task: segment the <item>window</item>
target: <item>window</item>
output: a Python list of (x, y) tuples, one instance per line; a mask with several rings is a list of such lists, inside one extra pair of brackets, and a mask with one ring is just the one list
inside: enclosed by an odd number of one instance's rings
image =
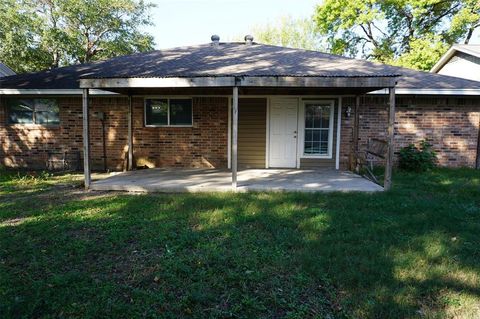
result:
[(192, 99), (145, 99), (145, 126), (192, 126)]
[(308, 102), (309, 103), (305, 103), (305, 118), (304, 141), (304, 155), (311, 156), (331, 156), (331, 134), (333, 118), (332, 117), (333, 113), (331, 104), (324, 104)]
[(164, 99), (150, 99), (146, 101), (146, 125), (168, 125), (168, 100)]
[(52, 125), (56, 125), (60, 123), (59, 116), (59, 109), (57, 100), (53, 99), (7, 99), (8, 119), (9, 124), (31, 124)]

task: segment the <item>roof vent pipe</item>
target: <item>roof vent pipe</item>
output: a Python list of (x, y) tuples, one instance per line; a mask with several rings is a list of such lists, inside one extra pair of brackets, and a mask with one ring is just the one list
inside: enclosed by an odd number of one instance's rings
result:
[(254, 39), (252, 35), (247, 35), (244, 37), (245, 43), (246, 45), (250, 45), (252, 44)]
[(213, 35), (211, 36), (212, 46), (217, 47), (219, 46), (220, 37), (217, 35)]

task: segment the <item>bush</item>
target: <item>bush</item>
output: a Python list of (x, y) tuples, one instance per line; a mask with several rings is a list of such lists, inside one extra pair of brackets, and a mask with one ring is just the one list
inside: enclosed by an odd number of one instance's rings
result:
[(436, 163), (436, 152), (432, 149), (432, 145), (425, 141), (420, 142), (420, 148), (418, 148), (413, 144), (408, 145), (408, 146), (401, 149), (399, 153), (399, 164), (400, 168), (406, 170), (410, 171), (421, 172), (426, 171), (435, 167)]

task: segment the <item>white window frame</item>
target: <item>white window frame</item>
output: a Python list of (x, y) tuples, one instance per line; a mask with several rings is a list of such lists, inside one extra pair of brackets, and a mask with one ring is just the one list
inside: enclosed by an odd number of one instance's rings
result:
[[(147, 127), (193, 127), (193, 111), (194, 113), (193, 99), (192, 97), (176, 96), (147, 96), (149, 97), (144, 97), (144, 126)], [(191, 100), (192, 111), (191, 114), (191, 124), (175, 125), (170, 124), (170, 100)], [(167, 124), (147, 124), (146, 104), (147, 100), (161, 100), (159, 99), (167, 100), (168, 105), (167, 112)]]
[[(329, 159), (333, 159), (333, 142), (334, 126), (335, 100), (324, 100), (320, 99), (318, 100), (303, 100), (300, 105), (299, 124), (299, 129), (298, 133), (300, 148), (300, 158), (306, 158)], [(305, 105), (308, 104), (315, 104), (315, 103), (331, 107), (330, 108), (329, 123), (328, 133), (329, 131), (328, 146), (328, 152), (326, 155), (320, 154), (304, 154), (305, 140)]]

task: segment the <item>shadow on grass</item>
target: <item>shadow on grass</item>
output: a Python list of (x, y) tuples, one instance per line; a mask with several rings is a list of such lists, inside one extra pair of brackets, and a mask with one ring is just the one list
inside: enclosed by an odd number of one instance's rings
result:
[(88, 200), (70, 200), (38, 212), (33, 209), (26, 213), (26, 219), (0, 228), (1, 256), (1, 312), (11, 317), (25, 316), (112, 317), (219, 317), (320, 318), (349, 316), (373, 318), (429, 316), (434, 317), (475, 317), (479, 312), (480, 295), (479, 278), (479, 222), (480, 174), (472, 170), (439, 170), (419, 177), (406, 174), (396, 175), (396, 189), (387, 194), (309, 194), (283, 193), (148, 195), (114, 195)]

